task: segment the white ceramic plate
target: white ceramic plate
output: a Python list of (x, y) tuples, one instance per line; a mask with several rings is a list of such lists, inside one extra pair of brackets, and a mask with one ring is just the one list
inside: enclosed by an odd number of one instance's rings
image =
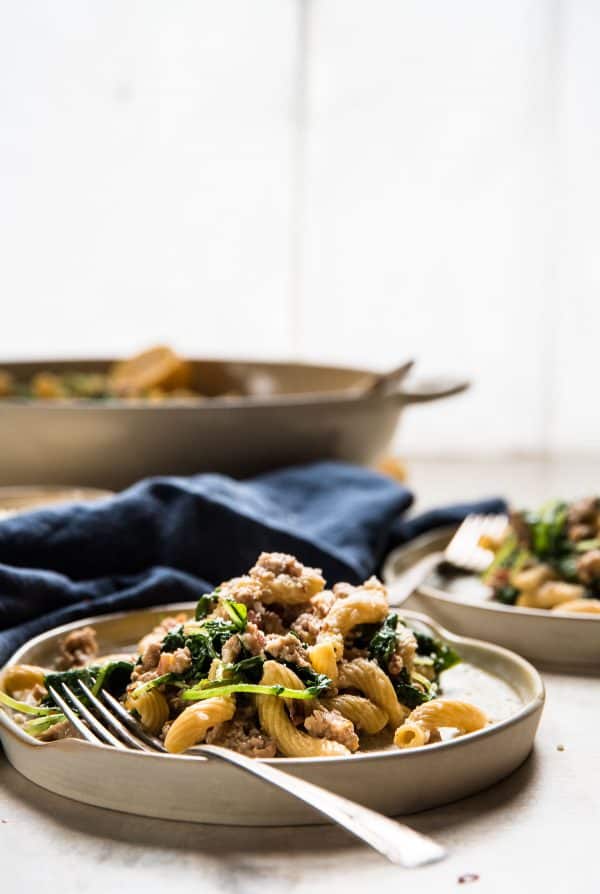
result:
[[(507, 606), (491, 600), (491, 591), (476, 576), (468, 574), (445, 575), (436, 569), (404, 605), (413, 609), (424, 612), (461, 635), (489, 640), (511, 649), (543, 667), (589, 671), (600, 669), (600, 615), (573, 614)], [(409, 544), (393, 551), (386, 560), (383, 571), (384, 581), (391, 586), (414, 563), (431, 552), (443, 551), (456, 529), (452, 527), (440, 529), (416, 539)]]
[[(417, 614), (406, 611), (405, 616), (416, 624), (425, 624), (459, 651), (465, 662), (443, 674), (445, 695), (468, 698), (482, 707), (495, 722), (493, 726), (470, 735), (407, 752), (391, 747), (373, 750), (344, 758), (274, 759), (270, 762), (287, 771), (392, 816), (432, 807), (472, 794), (507, 776), (523, 762), (531, 750), (544, 701), (543, 683), (534, 668), (520, 657), (490, 644), (455, 637)], [(0, 711), (0, 737), (12, 766), (33, 782), (56, 793), (83, 802), (120, 811), (162, 818), (220, 824), (265, 825), (320, 823), (324, 819), (286, 793), (281, 792), (227, 764), (198, 755), (179, 756), (122, 751), (72, 738), (50, 743), (38, 743), (25, 734), (9, 717), (10, 712)], [(180, 610), (194, 610), (189, 603), (79, 621), (48, 632), (28, 642), (9, 661), (50, 666), (56, 654), (57, 640), (70, 630), (92, 623), (97, 632), (102, 654), (127, 651), (165, 615)]]

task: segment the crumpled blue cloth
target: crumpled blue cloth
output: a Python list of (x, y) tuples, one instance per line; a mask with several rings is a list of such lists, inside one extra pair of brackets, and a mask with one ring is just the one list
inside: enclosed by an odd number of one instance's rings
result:
[(341, 463), (325, 462), (279, 470), (240, 482), (215, 474), (145, 479), (120, 494), (101, 502), (50, 508), (10, 518), (0, 523), (0, 667), (25, 640), (55, 626), (91, 615), (181, 601), (194, 601), (224, 580), (248, 571), (262, 550), (292, 553), (306, 564), (322, 568), (327, 580), (357, 583), (376, 571), (388, 550), (428, 529), (460, 520), (470, 511), (504, 511), (504, 501), (496, 499), (448, 507), (407, 520), (404, 515), (413, 503), (412, 492), (392, 480), (370, 470)]

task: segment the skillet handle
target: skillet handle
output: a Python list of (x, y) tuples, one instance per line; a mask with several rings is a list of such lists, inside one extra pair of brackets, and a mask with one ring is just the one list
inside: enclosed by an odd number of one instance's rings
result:
[(386, 395), (386, 399), (392, 399), (404, 405), (414, 403), (423, 403), (459, 394), (469, 389), (471, 384), (469, 380), (450, 377), (441, 377), (434, 379), (418, 379), (413, 382), (401, 382), (397, 388), (389, 391)]

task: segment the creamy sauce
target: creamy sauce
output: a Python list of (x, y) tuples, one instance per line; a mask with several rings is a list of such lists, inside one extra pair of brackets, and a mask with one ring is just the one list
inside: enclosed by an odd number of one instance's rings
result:
[[(519, 711), (523, 705), (522, 700), (509, 684), (497, 677), (466, 662), (462, 662), (441, 675), (442, 696), (470, 702), (483, 710), (493, 723), (509, 718)], [(392, 741), (392, 732), (387, 730), (375, 736), (362, 737), (360, 751), (389, 750), (397, 751)], [(455, 730), (441, 730), (442, 741), (446, 741), (456, 737)]]
[(503, 680), (481, 669), (467, 663), (461, 663), (442, 674), (441, 681), (444, 696), (471, 702), (482, 709), (492, 721), (497, 722), (513, 715), (521, 708), (523, 703), (519, 696), (511, 686)]

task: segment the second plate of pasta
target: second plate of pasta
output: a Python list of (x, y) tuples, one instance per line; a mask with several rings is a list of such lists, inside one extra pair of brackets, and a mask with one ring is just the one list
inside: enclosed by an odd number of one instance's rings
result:
[[(577, 612), (563, 612), (560, 605), (550, 611), (523, 605), (505, 605), (493, 599), (493, 590), (477, 575), (444, 569), (440, 567), (432, 572), (423, 584), (404, 604), (412, 609), (425, 612), (442, 624), (463, 635), (490, 640), (515, 651), (542, 667), (553, 669), (597, 672), (600, 667), (600, 614)], [(384, 579), (391, 589), (404, 572), (426, 555), (443, 552), (456, 529), (448, 527), (424, 535), (391, 552), (384, 566)]]

